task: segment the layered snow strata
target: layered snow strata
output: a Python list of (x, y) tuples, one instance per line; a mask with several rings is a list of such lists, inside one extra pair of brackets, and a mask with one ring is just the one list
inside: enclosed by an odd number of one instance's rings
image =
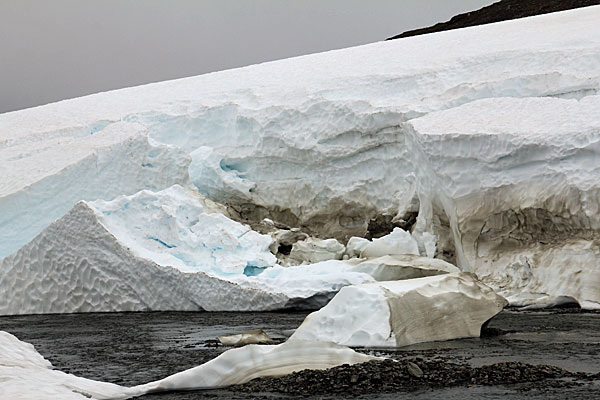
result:
[(243, 271), (246, 266), (260, 266), (276, 259), (267, 249), (271, 238), (256, 233), (218, 213), (211, 213), (211, 203), (193, 192), (176, 186), (156, 193), (144, 191), (129, 197), (120, 197), (110, 202), (80, 202), (62, 218), (52, 224), (33, 240), (17, 252), (0, 261), (0, 314), (56, 313), (79, 312), (168, 310), (268, 310), (284, 307), (288, 300), (285, 295), (252, 288), (245, 288), (202, 271)]
[(415, 134), (414, 139), (421, 151), (418, 178), (422, 193), (421, 211), (417, 229), (436, 229), (436, 220), (447, 220), (451, 226), (448, 236), (453, 236), (460, 266), (476, 272), (480, 278), (510, 300), (512, 304), (551, 303), (557, 298), (566, 297), (586, 308), (600, 308), (600, 117), (600, 96), (591, 95), (580, 99), (542, 98), (517, 99), (513, 98), (485, 99), (448, 110), (432, 113), (410, 122)]
[(0, 258), (18, 250), (54, 220), (61, 217), (80, 200), (111, 199), (119, 195), (134, 193), (142, 189), (159, 190), (175, 184), (187, 184), (190, 156), (175, 147), (156, 142), (147, 138), (147, 128), (139, 124), (122, 122), (96, 121), (83, 126), (71, 126), (52, 131), (52, 121), (39, 121), (27, 131), (22, 125), (16, 133), (9, 130), (14, 128), (0, 115), (0, 170), (2, 174), (0, 181)]
[(314, 340), (356, 346), (380, 346), (389, 347), (404, 346), (416, 343), (479, 336), (482, 325), (502, 310), (507, 303), (505, 299), (495, 294), (493, 290), (478, 281), (473, 274), (461, 272), (421, 278), (390, 282), (381, 282), (345, 287), (322, 309), (309, 315), (292, 336), (292, 339)]
[[(405, 122), (431, 112), (450, 109), (479, 99), (507, 97), (557, 97), (578, 99), (598, 93), (600, 82), (598, 70), (600, 6), (564, 12), (321, 53), (189, 78), (103, 93), (0, 116), (0, 145), (4, 150), (23, 137), (28, 137), (26, 147), (34, 148), (44, 141), (84, 127), (83, 132), (94, 132), (105, 124), (117, 121), (141, 126), (155, 140), (177, 146), (191, 156), (190, 175), (199, 190), (215, 200), (235, 206), (241, 216), (258, 220), (267, 217), (294, 226), (304, 225), (324, 237), (335, 237), (343, 242), (353, 235), (364, 237), (370, 218), (385, 211), (393, 216), (416, 205), (413, 155), (417, 150), (406, 131)], [(12, 186), (32, 172), (3, 152), (2, 165), (14, 172), (7, 194), (19, 191)], [(45, 213), (38, 201), (25, 208), (18, 221)], [(47, 154), (61, 155), (58, 140), (45, 143)], [(43, 229), (43, 224), (9, 249), (13, 251)], [(77, 167), (79, 174), (89, 170), (91, 166)], [(50, 218), (58, 218), (70, 206)]]

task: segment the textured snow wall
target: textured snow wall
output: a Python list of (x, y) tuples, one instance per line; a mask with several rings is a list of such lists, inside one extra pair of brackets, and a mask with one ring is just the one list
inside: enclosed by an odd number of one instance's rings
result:
[(537, 302), (552, 304), (559, 297), (567, 297), (586, 308), (600, 308), (600, 96), (589, 96), (580, 99), (542, 98), (508, 98), (479, 100), (453, 109), (432, 113), (411, 122), (422, 156), (421, 165), (427, 166), (418, 173), (420, 186), (431, 202), (423, 204), (419, 229), (432, 229), (436, 220), (445, 219), (451, 221), (458, 249), (464, 258), (462, 266), (467, 266), (514, 304)]
[[(108, 92), (0, 115), (0, 165), (7, 173), (0, 186), (0, 257), (17, 250), (80, 199), (109, 199), (145, 188), (157, 190), (189, 179), (200, 193), (227, 205), (236, 218), (259, 221), (266, 217), (344, 243), (351, 236), (365, 236), (370, 218), (384, 213), (399, 220), (408, 212), (420, 211), (414, 234), (422, 256), (434, 250), (437, 256), (485, 276), (487, 282), (505, 291), (513, 303), (549, 301), (558, 296), (567, 296), (592, 309), (600, 302), (598, 290), (598, 195), (598, 112), (594, 113), (600, 86), (600, 6), (564, 12), (316, 54), (173, 81)], [(96, 142), (113, 131), (115, 143), (127, 143), (128, 132), (139, 132), (139, 142), (149, 150), (127, 152), (122, 144), (106, 147)], [(153, 145), (162, 148), (166, 163), (148, 162)], [(96, 173), (96, 162), (80, 163), (80, 159), (97, 159), (106, 161), (105, 175)], [(88, 157), (62, 157), (83, 146), (86, 142)], [(111, 171), (122, 168), (123, 175), (136, 178), (123, 185)], [(534, 127), (531, 136), (528, 121), (544, 121), (545, 133)], [(511, 280), (497, 281), (504, 271), (513, 271)], [(74, 181), (68, 171), (90, 176)], [(507, 255), (502, 261), (490, 261), (505, 249)], [(76, 145), (62, 146), (63, 141), (74, 136)], [(569, 269), (560, 260), (568, 260)]]
[[(214, 240), (221, 239), (221, 246), (242, 247), (236, 237), (222, 237), (240, 230), (243, 226), (220, 215), (203, 215), (201, 203), (181, 187), (175, 187), (157, 194), (143, 192), (130, 197), (138, 201), (123, 203), (124, 197), (108, 203), (92, 203), (80, 202), (62, 218), (53, 223), (32, 241), (15, 253), (0, 261), (0, 292), (0, 315), (12, 314), (87, 312), (170, 310), (195, 311), (268, 310), (283, 308), (289, 299), (284, 294), (243, 287), (201, 271), (202, 267), (210, 270), (215, 259), (230, 262), (233, 269), (245, 261), (255, 262), (261, 257), (260, 242), (250, 244), (249, 248), (226, 252), (225, 257), (219, 257), (220, 248), (206, 249), (203, 239)], [(110, 224), (126, 216), (128, 210), (118, 207), (123, 204), (129, 204), (138, 218), (117, 225), (117, 232), (110, 231)], [(155, 223), (166, 225), (153, 231), (145, 227), (140, 231), (139, 226), (152, 211), (156, 217)], [(168, 218), (168, 212), (194, 215), (196, 220)], [(162, 241), (164, 232), (169, 233), (169, 243), (177, 243), (181, 249)], [(208, 229), (198, 225), (201, 219), (212, 224)], [(180, 260), (192, 256), (194, 248), (198, 250), (197, 259)], [(164, 201), (157, 208), (154, 201), (162, 197)], [(145, 213), (136, 211), (135, 206), (143, 206)], [(227, 230), (221, 230), (221, 236), (216, 238), (222, 226), (230, 226)], [(97, 208), (101, 204), (105, 206), (101, 211)], [(111, 218), (111, 209), (117, 214)], [(250, 231), (248, 235), (260, 235)]]
[(322, 309), (309, 315), (293, 335), (291, 339), (315, 340), (355, 346), (374, 347), (372, 346), (399, 347), (422, 342), (479, 336), (482, 325), (503, 309), (508, 302), (485, 285), (479, 282), (473, 274), (463, 272), (406, 280), (381, 282), (345, 287)]
[(0, 315), (12, 314), (166, 310), (206, 311), (263, 311), (289, 307), (315, 309), (322, 307), (344, 286), (375, 281), (373, 277), (384, 273), (385, 265), (356, 269), (348, 263), (336, 261), (285, 268), (275, 264), (276, 258), (269, 250), (272, 239), (226, 217), (222, 212), (227, 210), (194, 191), (176, 185), (158, 192), (144, 190), (130, 196), (120, 196), (110, 201), (80, 202), (63, 217), (53, 223), (20, 250), (0, 260)]

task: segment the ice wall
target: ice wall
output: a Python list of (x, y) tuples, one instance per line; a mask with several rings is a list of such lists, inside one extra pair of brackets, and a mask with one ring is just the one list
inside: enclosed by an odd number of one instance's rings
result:
[(463, 267), (468, 267), (515, 304), (538, 301), (552, 303), (557, 296), (567, 296), (587, 308), (600, 308), (600, 122), (600, 96), (592, 95), (580, 99), (542, 98), (508, 98), (479, 100), (453, 109), (433, 113), (411, 121), (416, 141), (421, 149), (423, 170), (419, 175), (419, 185), (432, 203), (422, 205), (421, 228), (439, 218), (451, 220), (457, 247), (463, 256)]
[(139, 124), (119, 122), (99, 121), (82, 126), (74, 126), (51, 130), (52, 121), (47, 121), (49, 126), (44, 123), (26, 120), (18, 127), (5, 124), (15, 113), (0, 116), (0, 243), (0, 258), (17, 250), (29, 241), (51, 222), (67, 213), (74, 204), (81, 200), (111, 199), (119, 195), (132, 194), (142, 189), (159, 190), (175, 184), (188, 184), (188, 174), (189, 156), (178, 148), (147, 139), (147, 128)]
[[(259, 221), (265, 218), (324, 237), (335, 237), (344, 243), (350, 236), (364, 236), (371, 218), (382, 213), (400, 220), (408, 211), (420, 211), (413, 236), (431, 251), (431, 238), (437, 238), (435, 256), (457, 263), (463, 270), (474, 270), (514, 302), (551, 301), (553, 297), (567, 296), (592, 309), (599, 303), (598, 276), (598, 95), (600, 88), (600, 7), (590, 7), (557, 13), (311, 55), (194, 77), (108, 92), (0, 115), (0, 164), (4, 177), (0, 184), (0, 258), (16, 251), (81, 199), (109, 199), (146, 188), (158, 190), (176, 183), (188, 185), (222, 204), (239, 220)], [(511, 281), (497, 279), (510, 270)]]

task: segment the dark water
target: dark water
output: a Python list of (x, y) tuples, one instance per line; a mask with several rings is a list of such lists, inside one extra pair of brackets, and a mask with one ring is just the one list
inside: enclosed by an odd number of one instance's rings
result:
[[(286, 338), (301, 322), (307, 313), (166, 313), (129, 313), (46, 315), (0, 317), (0, 330), (4, 330), (31, 344), (58, 369), (84, 377), (129, 386), (149, 382), (203, 363), (222, 353), (226, 348), (208, 346), (207, 342), (220, 335), (237, 333), (261, 327), (274, 338)], [(416, 345), (399, 350), (373, 349), (363, 350), (374, 354), (391, 356), (414, 355), (426, 358), (441, 356), (451, 360), (466, 361), (475, 366), (505, 361), (518, 361), (535, 364), (549, 364), (573, 371), (600, 372), (600, 314), (575, 312), (525, 312), (503, 311), (488, 326), (502, 334), (486, 338), (466, 339)], [(457, 399), (474, 398), (526, 398), (530, 399), (563, 398), (600, 398), (600, 385), (594, 383), (583, 387), (541, 390), (522, 392), (507, 386), (477, 387), (462, 387), (415, 392), (408, 394), (375, 394), (356, 398), (390, 399), (395, 398)], [(143, 396), (150, 400), (218, 398), (222, 399), (283, 398), (278, 394), (256, 393), (238, 393), (227, 390), (184, 392)], [(341, 396), (319, 396), (320, 399), (343, 399)]]

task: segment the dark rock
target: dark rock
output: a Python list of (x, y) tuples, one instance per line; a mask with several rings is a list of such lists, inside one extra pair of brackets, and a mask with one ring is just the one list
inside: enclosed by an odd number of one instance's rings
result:
[(503, 0), (478, 10), (454, 16), (449, 21), (437, 24), (429, 27), (417, 29), (405, 32), (387, 39), (389, 40), (425, 34), (491, 23), (537, 15), (561, 11), (600, 4), (600, 0)]

